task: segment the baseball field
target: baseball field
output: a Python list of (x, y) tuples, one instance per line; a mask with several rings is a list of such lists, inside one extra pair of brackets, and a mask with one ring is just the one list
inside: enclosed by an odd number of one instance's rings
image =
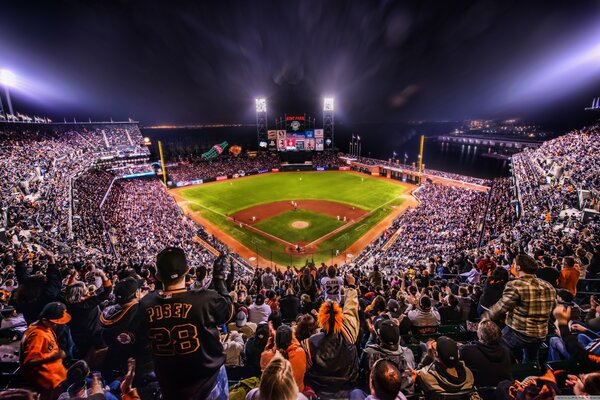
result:
[(408, 196), (403, 194), (410, 186), (400, 182), (349, 172), (305, 172), (271, 173), (217, 182), (173, 190), (173, 196), (184, 211), (207, 227), (208, 231), (217, 235), (235, 250), (253, 261), (258, 259), (280, 265), (302, 266), (308, 258), (318, 263), (344, 260), (350, 261), (356, 254), (348, 254), (349, 249), (358, 250), (357, 243), (368, 233), (375, 238), (373, 229), (377, 224), (380, 229), (385, 219), (398, 214), (404, 201)]

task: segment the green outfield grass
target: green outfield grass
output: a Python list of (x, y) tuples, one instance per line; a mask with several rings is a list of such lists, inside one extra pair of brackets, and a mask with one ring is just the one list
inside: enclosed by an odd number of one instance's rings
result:
[[(312, 199), (338, 202), (354, 206), (372, 212), (367, 218), (320, 243), (318, 252), (312, 256), (315, 262), (328, 262), (337, 249), (341, 253), (391, 212), (391, 207), (400, 205), (403, 201), (398, 197), (406, 190), (405, 186), (384, 180), (348, 172), (297, 172), (293, 173), (273, 173), (191, 187), (180, 191), (180, 195), (188, 202), (191, 210), (200, 212), (203, 217), (253, 251), (274, 262), (283, 265), (303, 265), (307, 255), (292, 255), (286, 253), (284, 246), (259, 234), (227, 221), (227, 216), (234, 214), (247, 208), (276, 201)], [(291, 228), (287, 222), (293, 222), (289, 212), (268, 219), (273, 220), (270, 227), (265, 225), (268, 221), (261, 221), (256, 227), (290, 242), (312, 240), (292, 239), (304, 234), (317, 238), (338, 227), (331, 222), (339, 222), (330, 217), (311, 212), (327, 219), (321, 221), (328, 227), (318, 225), (319, 232)], [(299, 210), (294, 213), (309, 213), (305, 210)]]
[[(296, 211), (288, 211), (264, 220), (254, 225), (257, 228), (272, 235), (294, 244), (301, 242), (309, 243), (342, 226), (344, 222), (330, 216), (306, 210), (298, 210)], [(307, 228), (301, 229), (293, 228), (291, 224), (295, 221), (304, 221), (310, 224)]]

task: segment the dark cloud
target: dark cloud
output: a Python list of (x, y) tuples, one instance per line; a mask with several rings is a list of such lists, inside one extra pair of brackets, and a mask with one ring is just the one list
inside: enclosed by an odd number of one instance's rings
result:
[(352, 121), (427, 119), (455, 119), (513, 114), (532, 115), (563, 107), (568, 102), (586, 100), (592, 85), (548, 104), (534, 103), (525, 108), (513, 100), (507, 88), (521, 83), (512, 77), (521, 76), (562, 37), (597, 20), (600, 8), (598, 1), (539, 3), (507, 0), (453, 1), (237, 1), (195, 2), (103, 1), (3, 2), (0, 6), (0, 63), (27, 73), (30, 78), (47, 81), (55, 90), (65, 94), (60, 101), (27, 103), (16, 95), (15, 103), (30, 109), (44, 108), (55, 116), (134, 117), (148, 123), (210, 121), (252, 122), (253, 98), (265, 95), (272, 116), (290, 112), (318, 113), (323, 95), (335, 95), (340, 118)]

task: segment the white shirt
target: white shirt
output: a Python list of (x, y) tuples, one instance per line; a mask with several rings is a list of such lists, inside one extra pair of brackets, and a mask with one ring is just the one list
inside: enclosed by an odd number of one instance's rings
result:
[(321, 285), (324, 290), (325, 294), (325, 300), (332, 300), (341, 303), (342, 298), (341, 289), (343, 285), (343, 278), (337, 276), (333, 278), (327, 277), (321, 278)]

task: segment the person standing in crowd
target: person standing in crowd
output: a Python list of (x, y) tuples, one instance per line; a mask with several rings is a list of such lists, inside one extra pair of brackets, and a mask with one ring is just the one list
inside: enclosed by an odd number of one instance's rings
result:
[(64, 304), (56, 302), (46, 304), (43, 309), (37, 322), (32, 323), (26, 331), (21, 341), (21, 355), (20, 364), (23, 377), (42, 393), (46, 393), (48, 399), (56, 399), (61, 392), (60, 385), (67, 378), (67, 371), (63, 363), (66, 356), (65, 352), (59, 348), (56, 335), (53, 329), (55, 325), (63, 325), (71, 322), (71, 317), (68, 313)]
[(228, 395), (228, 383), (224, 365), (225, 357), (217, 327), (229, 321), (232, 317), (234, 309), (225, 284), (225, 274), (226, 262), (231, 261), (223, 254), (214, 262), (212, 281), (213, 289), (208, 289), (188, 291), (185, 286), (185, 277), (188, 271), (186, 256), (182, 249), (175, 247), (167, 247), (156, 256), (157, 277), (163, 284), (164, 290), (149, 294), (140, 301), (140, 310), (144, 315), (140, 330), (147, 336), (154, 362), (155, 371), (164, 399), (171, 400), (198, 398), (209, 400), (226, 400)]
[(558, 287), (558, 282), (560, 273), (554, 266), (553, 259), (548, 256), (543, 256), (541, 262), (541, 268), (538, 269), (536, 273), (537, 277), (546, 281), (556, 288)]
[(295, 382), (291, 363), (280, 355), (276, 355), (266, 367), (261, 376), (259, 387), (251, 390), (246, 396), (244, 400), (309, 400), (299, 390)]
[(247, 317), (246, 313), (242, 310), (237, 312), (235, 322), (229, 323), (227, 327), (229, 331), (237, 331), (241, 333), (246, 340), (254, 336), (257, 326), (256, 324), (251, 322), (247, 322)]
[(304, 350), (300, 345), (294, 334), (293, 329), (287, 325), (280, 325), (275, 332), (271, 329), (269, 339), (261, 356), (260, 364), (263, 371), (277, 353), (290, 361), (295, 381), (300, 391), (304, 391), (304, 377), (306, 370), (306, 354)]
[(483, 289), (483, 293), (479, 300), (477, 308), (477, 314), (480, 316), (489, 309), (501, 299), (504, 288), (509, 279), (509, 275), (507, 270), (503, 268), (495, 268), (485, 283)]
[(281, 315), (284, 322), (288, 322), (295, 321), (300, 309), (301, 303), (300, 299), (295, 295), (294, 289), (290, 287), (286, 290), (285, 295), (281, 298), (279, 302)]
[(556, 292), (552, 285), (545, 281), (536, 277), (537, 265), (533, 258), (524, 254), (518, 254), (515, 259), (513, 265), (518, 278), (507, 283), (503, 292), (502, 298), (484, 315), (483, 319), (499, 320), (506, 313), (505, 326), (502, 332), (502, 344), (514, 352), (524, 350), (523, 362), (537, 362), (540, 343), (546, 338), (550, 315), (556, 299)]
[(579, 277), (580, 273), (575, 264), (575, 260), (571, 257), (564, 257), (563, 262), (563, 266), (560, 273), (558, 280), (558, 288), (566, 289), (570, 292), (575, 296), (577, 293), (577, 285), (579, 281)]
[(343, 279), (339, 276), (337, 276), (337, 270), (334, 265), (327, 267), (327, 276), (321, 279), (321, 286), (324, 291), (324, 300), (330, 300), (336, 302), (340, 304), (342, 300), (342, 295)]
[(103, 376), (108, 379), (116, 371), (119, 373), (124, 373), (128, 365), (129, 358), (134, 357), (136, 348), (136, 340), (135, 333), (139, 325), (142, 315), (138, 312), (139, 308), (139, 301), (142, 296), (138, 281), (131, 276), (118, 282), (115, 286), (114, 293), (116, 304), (107, 306), (100, 315), (101, 335), (108, 348), (103, 368)]
[(267, 267), (261, 277), (262, 288), (268, 291), (274, 289), (275, 285), (275, 277), (272, 271), (271, 267)]
[(355, 344), (357, 340), (359, 331), (358, 300), (358, 295), (355, 285), (355, 278), (351, 275), (347, 275), (346, 280), (348, 285), (346, 291), (346, 299), (342, 310), (338, 303), (332, 300), (328, 300), (322, 304), (319, 310), (318, 321), (322, 331), (303, 341), (302, 345), (307, 355), (308, 370), (305, 377), (305, 383), (313, 389), (320, 396), (325, 398), (347, 394), (354, 388), (358, 378), (358, 352)]
[(95, 294), (90, 294), (84, 282), (74, 282), (69, 284), (66, 288), (64, 297), (68, 312), (73, 317), (69, 325), (76, 348), (75, 353), (75, 358), (84, 359), (92, 349), (98, 349), (104, 346), (101, 336), (100, 315), (101, 313), (99, 305), (103, 302), (108, 299), (113, 290), (111, 282), (104, 271), (97, 269), (94, 274), (101, 278), (102, 286)]

